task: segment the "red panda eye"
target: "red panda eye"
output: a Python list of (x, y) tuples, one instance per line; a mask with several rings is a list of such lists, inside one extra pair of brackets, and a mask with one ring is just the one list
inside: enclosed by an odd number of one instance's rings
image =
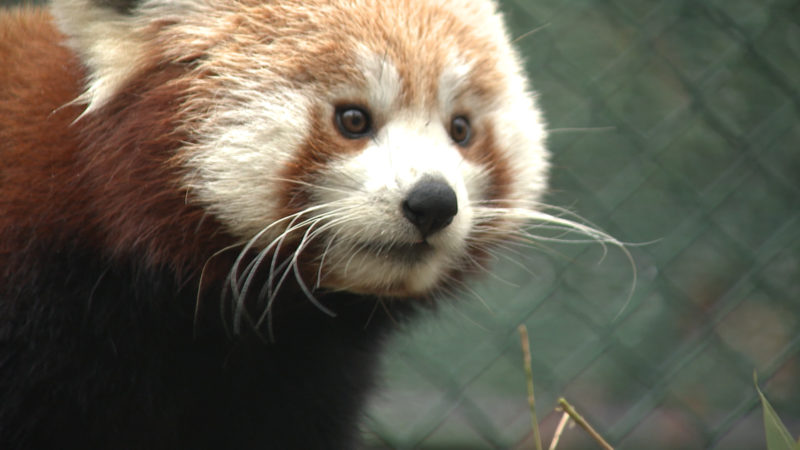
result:
[(349, 139), (358, 139), (371, 134), (372, 130), (371, 120), (367, 111), (359, 107), (353, 106), (344, 106), (336, 109), (335, 120), (339, 132), (345, 137)]
[(454, 118), (453, 117), (450, 128), (450, 135), (454, 142), (460, 146), (468, 146), (471, 136), (471, 129), (469, 121), (464, 116), (458, 116)]

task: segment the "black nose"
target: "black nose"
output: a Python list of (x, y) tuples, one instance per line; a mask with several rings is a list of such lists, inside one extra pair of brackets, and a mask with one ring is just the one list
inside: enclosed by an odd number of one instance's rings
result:
[(452, 188), (443, 180), (431, 177), (427, 177), (418, 182), (407, 195), (402, 205), (403, 215), (422, 233), (423, 239), (444, 228), (451, 223), (458, 210), (458, 206), (456, 194)]

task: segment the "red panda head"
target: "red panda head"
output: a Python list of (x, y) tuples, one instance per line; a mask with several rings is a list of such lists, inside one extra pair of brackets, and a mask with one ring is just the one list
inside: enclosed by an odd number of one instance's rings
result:
[(91, 0), (55, 0), (54, 16), (89, 72), (85, 93), (77, 100), (86, 104), (84, 115), (99, 114), (120, 92), (157, 66), (175, 65), (176, 94), (169, 102), (184, 137), (174, 156), (182, 168), (180, 182), (189, 204), (200, 206), (248, 251), (254, 251), (269, 265), (269, 255), (291, 250), (282, 271), (301, 266), (296, 272), (310, 286), (386, 296), (423, 295), (449, 285), (480, 265), (494, 245), (514, 235), (545, 189), (547, 166), (544, 126), (494, 2), (486, 0), (305, 0), (299, 1), (231, 0), (145, 0), (127, 7), (100, 6)]

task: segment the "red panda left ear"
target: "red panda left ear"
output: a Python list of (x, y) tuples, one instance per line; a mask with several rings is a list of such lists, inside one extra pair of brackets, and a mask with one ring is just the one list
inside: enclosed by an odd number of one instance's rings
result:
[(53, 0), (51, 10), (59, 28), (67, 37), (67, 44), (80, 58), (88, 73), (85, 91), (75, 102), (88, 105), (83, 115), (96, 110), (108, 102), (145, 65), (148, 45), (148, 38), (135, 13), (136, 2), (127, 0)]

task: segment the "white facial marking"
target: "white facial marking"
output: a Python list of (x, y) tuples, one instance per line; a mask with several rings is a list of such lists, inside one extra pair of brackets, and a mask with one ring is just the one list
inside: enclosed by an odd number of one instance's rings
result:
[[(466, 239), (472, 225), (471, 199), (480, 196), (485, 175), (480, 168), (465, 160), (450, 139), (440, 120), (430, 120), (427, 112), (406, 112), (385, 125), (360, 154), (343, 158), (324, 171), (322, 185), (337, 186), (339, 191), (321, 190), (316, 198), (321, 204), (344, 205), (350, 209), (348, 220), (337, 227), (336, 239), (343, 244), (330, 246), (328, 270), (336, 274), (336, 279), (350, 279), (353, 284), (349, 289), (362, 290), (384, 288), (402, 281), (410, 291), (422, 292), (434, 286), (446, 271), (458, 264), (465, 251)], [(383, 245), (388, 253), (392, 246), (407, 246), (421, 242), (421, 234), (403, 215), (402, 204), (414, 185), (426, 177), (434, 177), (445, 181), (455, 191), (459, 206), (458, 211), (451, 224), (427, 238), (432, 250), (411, 264), (380, 252), (360, 251), (354, 257), (353, 252), (367, 245)], [(347, 260), (347, 264), (335, 263)]]
[(366, 98), (369, 106), (373, 109), (378, 111), (387, 112), (393, 110), (396, 102), (401, 92), (401, 84), (400, 77), (396, 68), (387, 58), (385, 55), (379, 55), (369, 52), (365, 49), (359, 49), (359, 64), (366, 81)]
[(455, 56), (450, 57), (451, 62), (447, 64), (439, 78), (439, 82), (438, 101), (440, 110), (444, 112), (451, 112), (453, 106), (463, 92), (464, 87), (469, 83), (469, 74), (473, 69), (472, 65), (467, 62), (462, 58)]
[(293, 156), (293, 149), (299, 148), (306, 138), (310, 128), (307, 96), (291, 90), (264, 92), (255, 89), (240, 91), (229, 90), (226, 97), (217, 99), (218, 103), (227, 106), (211, 112), (197, 132), (206, 138), (189, 149), (192, 156), (188, 162), (193, 169), (186, 181), (193, 195), (227, 225), (234, 235), (249, 239), (280, 217), (274, 216), (280, 207), (277, 193), (284, 182), (280, 177), (281, 171)]

